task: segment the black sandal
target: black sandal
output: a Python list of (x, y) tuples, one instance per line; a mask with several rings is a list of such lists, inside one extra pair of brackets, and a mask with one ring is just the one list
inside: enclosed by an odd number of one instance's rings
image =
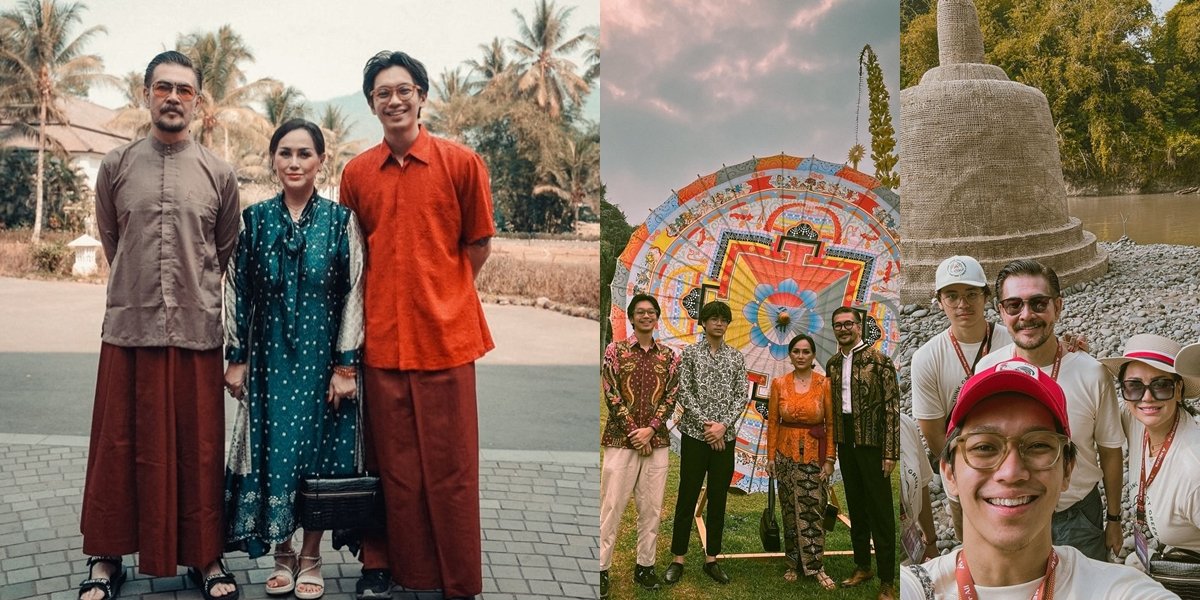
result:
[[(93, 589), (100, 589), (104, 594), (103, 600), (115, 600), (126, 578), (126, 574), (121, 557), (96, 556), (87, 558), (88, 578), (80, 583), (78, 597), (82, 597), (84, 593)], [(116, 566), (116, 572), (110, 577), (91, 577), (93, 565), (102, 562)]]
[[(221, 560), (218, 558), (217, 563), (220, 569), (219, 573), (203, 577), (200, 571), (194, 568), (189, 568), (188, 575), (200, 591), (205, 600), (238, 600), (240, 592), (235, 576), (229, 572)], [(227, 594), (220, 596), (212, 596), (211, 591), (214, 586), (221, 583), (227, 583), (234, 586), (234, 590)]]

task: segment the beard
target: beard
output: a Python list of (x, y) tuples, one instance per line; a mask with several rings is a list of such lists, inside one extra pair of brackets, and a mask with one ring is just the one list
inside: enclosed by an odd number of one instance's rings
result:
[[(162, 131), (172, 133), (177, 133), (186, 130), (190, 122), (181, 113), (173, 112), (161, 112), (153, 123), (156, 128)], [(172, 115), (178, 117), (178, 121), (167, 121), (167, 115)]]
[(1053, 330), (1051, 326), (1043, 321), (1034, 321), (1036, 322), (1019, 323), (1017, 328), (1019, 333), (1021, 326), (1029, 324), (1043, 326), (1042, 335), (1031, 342), (1017, 335), (1012, 336), (1014, 345), (1025, 350), (1033, 350), (1042, 346), (1053, 337)]

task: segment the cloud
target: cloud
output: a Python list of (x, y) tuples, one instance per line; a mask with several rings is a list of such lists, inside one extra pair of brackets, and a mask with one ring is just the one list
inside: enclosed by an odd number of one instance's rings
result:
[(822, 0), (814, 6), (808, 6), (797, 10), (790, 22), (791, 27), (802, 27), (810, 30), (815, 28), (823, 17), (828, 14), (835, 4), (837, 0)]

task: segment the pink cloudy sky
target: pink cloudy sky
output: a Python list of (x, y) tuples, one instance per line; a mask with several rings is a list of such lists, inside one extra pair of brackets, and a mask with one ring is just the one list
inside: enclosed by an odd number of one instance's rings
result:
[[(855, 105), (859, 80), (857, 60), (863, 45), (869, 43), (878, 55), (889, 88), (893, 118), (898, 118), (899, 4), (883, 0), (604, 0), (601, 4), (603, 78), (601, 90), (602, 172), (608, 200), (622, 207), (632, 225), (642, 222), (648, 212), (698, 176), (759, 156), (782, 152), (842, 163), (850, 146), (855, 143)], [(859, 138), (868, 147), (865, 88)], [(859, 169), (874, 172), (868, 156)]]

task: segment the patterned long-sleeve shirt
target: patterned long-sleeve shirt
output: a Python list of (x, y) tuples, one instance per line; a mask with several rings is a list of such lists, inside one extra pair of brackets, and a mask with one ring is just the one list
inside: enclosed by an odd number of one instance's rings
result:
[(684, 349), (681, 360), (679, 401), (684, 411), (678, 425), (681, 432), (695, 439), (704, 439), (705, 421), (721, 422), (726, 428), (724, 438), (727, 443), (736, 438), (736, 426), (748, 405), (748, 382), (744, 357), (739, 351), (724, 343), (716, 353), (712, 352), (706, 338)]
[(609, 447), (632, 448), (628, 435), (638, 428), (651, 427), (656, 430), (650, 444), (655, 448), (668, 447), (669, 443), (666, 422), (675, 407), (679, 384), (679, 357), (669, 348), (656, 342), (649, 350), (643, 349), (634, 337), (623, 341), (614, 341), (606, 347), (602, 369), (602, 392), (609, 411), (609, 417), (601, 439), (602, 446)]
[(827, 363), (826, 374), (831, 383), (831, 389), (834, 420), (833, 438), (836, 443), (853, 443), (857, 445), (880, 447), (883, 459), (899, 460), (899, 386), (895, 367), (890, 358), (874, 348), (863, 345), (852, 351), (851, 370), (851, 411), (854, 427), (854, 440), (843, 440), (842, 409), (843, 404), (841, 380), (844, 357), (837, 351)]

